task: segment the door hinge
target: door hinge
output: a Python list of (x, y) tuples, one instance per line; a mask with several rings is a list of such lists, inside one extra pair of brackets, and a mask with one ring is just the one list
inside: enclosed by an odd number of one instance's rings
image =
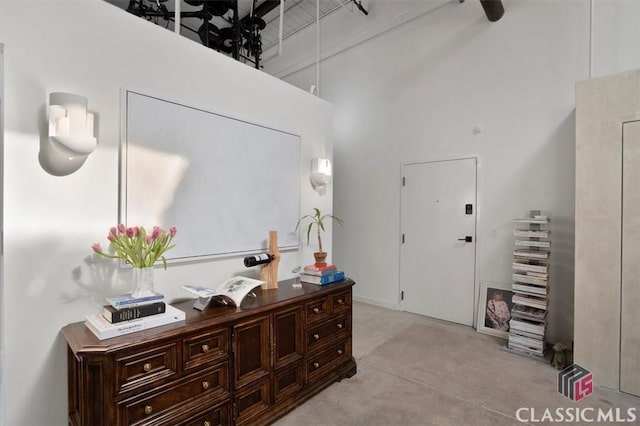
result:
[(403, 187), (406, 186), (406, 177), (402, 177), (402, 185)]
[(402, 237), (402, 244), (406, 243), (405, 242), (405, 235), (403, 232)]
[(404, 291), (401, 291), (401, 300), (404, 300)]

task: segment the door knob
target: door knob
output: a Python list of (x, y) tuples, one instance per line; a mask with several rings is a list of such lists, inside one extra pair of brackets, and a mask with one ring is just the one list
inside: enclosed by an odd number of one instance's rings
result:
[(472, 236), (466, 236), (463, 238), (459, 238), (458, 241), (472, 242), (473, 241)]

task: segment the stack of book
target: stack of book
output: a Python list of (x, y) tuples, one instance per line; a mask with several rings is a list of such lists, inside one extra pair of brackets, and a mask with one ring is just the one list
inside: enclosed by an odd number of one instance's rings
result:
[(338, 270), (334, 264), (329, 264), (320, 267), (313, 265), (309, 265), (305, 266), (300, 276), (300, 281), (304, 283), (320, 285), (326, 285), (334, 282), (343, 280), (345, 279), (345, 275), (344, 271)]
[(546, 314), (548, 309), (550, 241), (550, 231), (541, 227), (549, 224), (550, 220), (547, 216), (540, 215), (540, 211), (532, 211), (529, 218), (513, 220), (517, 224), (525, 224), (527, 228), (514, 230), (515, 248), (513, 252), (512, 275), (513, 304), (510, 324), (508, 348), (520, 352), (537, 357), (543, 357), (545, 346)]
[(183, 320), (187, 317), (184, 312), (165, 303), (163, 295), (158, 292), (153, 295), (144, 297), (135, 298), (128, 294), (109, 297), (105, 300), (110, 304), (105, 306), (102, 313), (86, 316), (85, 325), (101, 340), (123, 335), (142, 330), (160, 326)]

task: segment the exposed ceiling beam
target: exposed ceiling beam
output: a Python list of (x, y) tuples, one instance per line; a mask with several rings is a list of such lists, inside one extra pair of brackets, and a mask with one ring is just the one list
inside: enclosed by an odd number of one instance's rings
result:
[(482, 6), (489, 21), (494, 22), (499, 20), (504, 14), (504, 7), (501, 0), (479, 0)]
[(261, 18), (262, 17), (280, 5), (280, 1), (278, 0), (266, 0), (255, 8), (254, 15)]

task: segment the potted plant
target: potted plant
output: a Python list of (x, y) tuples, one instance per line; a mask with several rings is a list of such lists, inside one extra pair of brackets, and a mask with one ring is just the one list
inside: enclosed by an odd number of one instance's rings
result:
[(318, 251), (314, 253), (315, 263), (316, 266), (326, 266), (326, 261), (327, 253), (323, 251), (321, 236), (321, 231), (325, 231), (325, 221), (330, 219), (335, 221), (342, 226), (343, 221), (334, 215), (328, 214), (323, 215), (318, 208), (314, 208), (314, 215), (305, 215), (299, 220), (296, 226), (296, 232), (303, 222), (309, 220), (307, 227), (307, 245), (309, 245), (311, 232), (314, 226), (316, 227), (318, 244)]

